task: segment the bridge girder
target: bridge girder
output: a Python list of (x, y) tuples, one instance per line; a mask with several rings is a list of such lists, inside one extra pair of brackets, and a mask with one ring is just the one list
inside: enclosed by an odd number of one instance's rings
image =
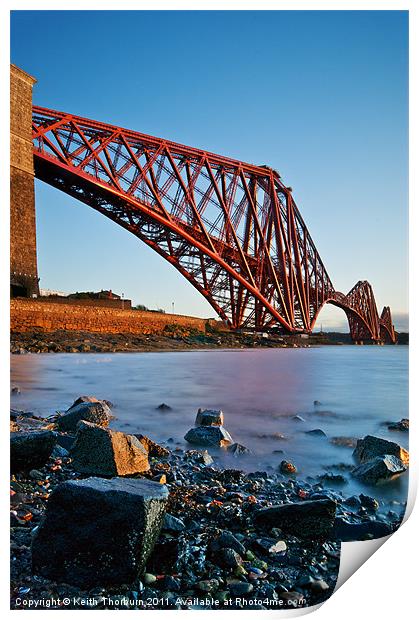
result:
[(359, 283), (345, 296), (336, 292), (292, 196), (292, 190), (284, 185), (278, 173), (267, 166), (257, 166), (133, 131), (45, 108), (33, 107), (33, 136), (35, 173), (38, 178), (84, 202), (128, 230), (160, 254), (188, 279), (231, 328), (271, 329), (279, 324), (287, 333), (311, 332), (319, 312), (325, 303), (333, 303), (342, 307), (347, 314), (353, 337), (368, 334), (372, 340), (380, 340), (380, 328), (388, 329), (388, 315), (379, 319), (371, 286), (367, 282)]

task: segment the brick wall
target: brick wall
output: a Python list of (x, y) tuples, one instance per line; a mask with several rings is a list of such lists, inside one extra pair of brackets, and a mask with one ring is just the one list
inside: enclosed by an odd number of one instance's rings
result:
[(12, 289), (16, 289), (21, 293), (28, 295), (39, 292), (38, 282), (36, 246), (36, 235), (33, 156), (32, 137), (32, 90), (35, 79), (14, 65), (11, 65), (10, 84), (10, 100), (11, 104), (10, 113), (10, 181), (11, 185), (10, 206), (10, 265)]
[(58, 330), (81, 331), (103, 333), (161, 334), (166, 326), (175, 325), (189, 329), (196, 329), (200, 331), (205, 331), (205, 319), (184, 316), (138, 311), (74, 305), (64, 305), (57, 303), (49, 303), (26, 299), (12, 299), (10, 303), (10, 325), (13, 332), (41, 331), (48, 332)]

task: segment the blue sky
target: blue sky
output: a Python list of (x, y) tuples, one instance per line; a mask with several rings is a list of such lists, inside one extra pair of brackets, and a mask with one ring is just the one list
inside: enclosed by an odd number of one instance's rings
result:
[[(408, 14), (401, 11), (145, 11), (13, 11), (11, 22), (11, 61), (38, 79), (34, 92), (34, 103), (141, 131), (258, 164), (268, 164), (279, 170), (286, 184), (293, 186), (295, 199), (337, 290), (347, 292), (360, 278), (371, 281), (380, 311), (383, 305), (391, 305), (396, 328), (407, 328), (408, 108)], [(213, 317), (213, 309), (172, 267), (133, 236), (82, 203), (36, 181), (39, 272), (42, 287), (67, 291), (109, 288), (150, 307), (161, 307), (181, 313)], [(346, 318), (341, 310), (329, 306), (321, 312), (318, 323), (328, 328), (346, 328)]]

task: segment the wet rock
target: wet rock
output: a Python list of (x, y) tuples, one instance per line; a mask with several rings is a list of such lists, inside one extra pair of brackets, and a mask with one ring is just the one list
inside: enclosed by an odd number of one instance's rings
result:
[(20, 394), (21, 392), (21, 390), (19, 386), (13, 386), (11, 389), (11, 394)]
[(210, 549), (213, 554), (217, 554), (221, 549), (229, 548), (232, 549), (240, 555), (244, 557), (246, 550), (244, 546), (230, 531), (224, 531), (210, 543)]
[(111, 430), (83, 421), (79, 423), (76, 439), (71, 450), (74, 468), (79, 472), (93, 475), (112, 476), (131, 475), (149, 470), (148, 454), (138, 439), (132, 435), (127, 435), (121, 432)]
[(223, 426), (224, 422), (224, 413), (220, 410), (209, 410), (207, 409), (203, 410), (199, 408), (196, 416), (195, 425), (198, 426)]
[(319, 476), (319, 478), (322, 482), (331, 484), (332, 485), (340, 485), (345, 484), (347, 483), (347, 479), (341, 474), (336, 474), (329, 472)]
[(188, 551), (188, 547), (182, 536), (178, 534), (175, 536), (170, 537), (166, 534), (164, 538), (160, 537), (157, 541), (151, 554), (147, 564), (147, 570), (158, 575), (167, 572), (175, 572), (178, 570), (179, 564), (182, 558), (187, 557)]
[(333, 528), (330, 534), (331, 539), (339, 540), (344, 542), (379, 538), (390, 535), (394, 530), (390, 525), (382, 521), (376, 520), (372, 520), (355, 523), (348, 522), (347, 520), (340, 517), (337, 517)]
[(306, 434), (316, 436), (326, 437), (327, 436), (325, 432), (321, 429), (312, 429), (314, 430), (306, 431)]
[(216, 579), (210, 579), (208, 580), (202, 580), (197, 583), (196, 586), (197, 589), (203, 592), (214, 592), (217, 588), (219, 584), (218, 580)]
[(163, 458), (170, 455), (170, 450), (158, 444), (152, 440), (147, 436), (140, 434), (134, 434), (134, 437), (136, 437), (147, 451), (150, 456)]
[(162, 527), (162, 531), (166, 531), (179, 532), (185, 530), (185, 526), (184, 522), (180, 519), (174, 516), (169, 513), (165, 513), (164, 519)]
[(297, 469), (294, 464), (285, 460), (284, 460), (280, 462), (279, 468), (280, 472), (284, 474), (292, 474), (297, 473)]
[(293, 417), (292, 415), (292, 419), (295, 421), (300, 422), (304, 422), (306, 421), (302, 416), (298, 415), (294, 415)]
[(321, 406), (321, 402), (317, 400), (314, 400), (313, 405), (316, 406)]
[(397, 422), (389, 423), (387, 425), (388, 429), (394, 431), (408, 432), (409, 430), (409, 419), (404, 418)]
[(155, 408), (158, 410), (165, 411), (168, 411), (172, 409), (170, 406), (163, 402)]
[(229, 433), (221, 426), (199, 426), (190, 429), (184, 438), (190, 443), (206, 446), (213, 446), (224, 447), (234, 443)]
[(206, 466), (210, 465), (214, 463), (213, 459), (207, 450), (189, 450), (185, 452), (185, 460), (193, 460), (194, 462), (203, 464)]
[(287, 550), (287, 546), (284, 540), (279, 541), (275, 539), (269, 538), (258, 538), (252, 543), (256, 551), (260, 551), (268, 555), (273, 555), (283, 553)]
[(56, 434), (51, 431), (39, 431), (37, 432), (20, 432), (11, 434), (10, 443), (11, 471), (14, 473), (19, 471), (28, 470), (43, 466), (48, 460), (56, 443)]
[(146, 480), (114, 478), (110, 480), (99, 478), (89, 478), (84, 480), (68, 481), (58, 486), (50, 496), (46, 516), (33, 537), (32, 546), (32, 561), (33, 571), (55, 581), (86, 587), (132, 583), (143, 569), (160, 531), (168, 495), (167, 487)]
[(248, 448), (238, 443), (233, 443), (227, 447), (228, 452), (235, 456), (239, 456), (245, 454), (250, 454), (251, 452)]
[(65, 458), (69, 457), (69, 451), (67, 450), (57, 443), (54, 448), (51, 455), (54, 458)]
[(319, 499), (317, 500), (309, 500), (302, 502), (278, 505), (259, 510), (255, 515), (255, 521), (257, 525), (264, 527), (278, 527), (282, 530), (301, 538), (317, 539), (318, 538), (327, 537), (333, 525), (336, 511), (336, 502), (330, 499)]
[(229, 568), (234, 569), (238, 566), (242, 564), (242, 559), (240, 555), (233, 549), (229, 548), (221, 548), (213, 559), (214, 562), (219, 566), (223, 568)]
[(19, 425), (13, 420), (10, 420), (10, 432), (18, 432), (20, 429)]
[(368, 435), (361, 439), (358, 440), (353, 455), (359, 462), (363, 463), (372, 459), (386, 455), (392, 455), (401, 460), (404, 465), (409, 465), (409, 454), (407, 450), (403, 448), (397, 443), (373, 436)]
[(406, 467), (400, 459), (395, 456), (387, 454), (383, 456), (378, 456), (373, 459), (363, 463), (357, 467), (352, 472), (352, 476), (368, 484), (375, 484), (379, 482), (390, 478), (405, 471)]
[(363, 506), (369, 510), (376, 512), (381, 504), (374, 498), (360, 493), (359, 498), (360, 502)]
[(227, 584), (231, 595), (239, 597), (247, 595), (253, 591), (253, 585), (247, 582), (238, 581), (234, 581)]
[(111, 413), (109, 407), (105, 404), (101, 402), (82, 402), (79, 404), (72, 407), (64, 414), (57, 419), (56, 423), (58, 430), (70, 432), (75, 432), (77, 428), (77, 425), (81, 420), (95, 424), (102, 427), (107, 427), (111, 418)]
[(65, 449), (65, 450), (70, 451), (75, 439), (76, 434), (64, 433), (58, 433), (57, 436), (57, 445), (60, 446)]

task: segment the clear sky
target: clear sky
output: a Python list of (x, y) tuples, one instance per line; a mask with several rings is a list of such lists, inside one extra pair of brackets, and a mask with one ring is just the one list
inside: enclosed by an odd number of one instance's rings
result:
[[(391, 305), (396, 329), (407, 329), (408, 107), (408, 13), (400, 11), (172, 11), (13, 11), (11, 23), (11, 61), (37, 78), (33, 103), (141, 131), (253, 163), (269, 165), (279, 170), (286, 184), (292, 186), (295, 199), (337, 290), (347, 292), (360, 278), (371, 281), (380, 311), (383, 305)], [(39, 268), (42, 288), (70, 291), (111, 289), (138, 303), (171, 311), (173, 301), (176, 312), (214, 317), (213, 309), (174, 268), (129, 233), (87, 206), (38, 181), (36, 186)], [(320, 313), (319, 328), (347, 328), (344, 312), (330, 306)]]

